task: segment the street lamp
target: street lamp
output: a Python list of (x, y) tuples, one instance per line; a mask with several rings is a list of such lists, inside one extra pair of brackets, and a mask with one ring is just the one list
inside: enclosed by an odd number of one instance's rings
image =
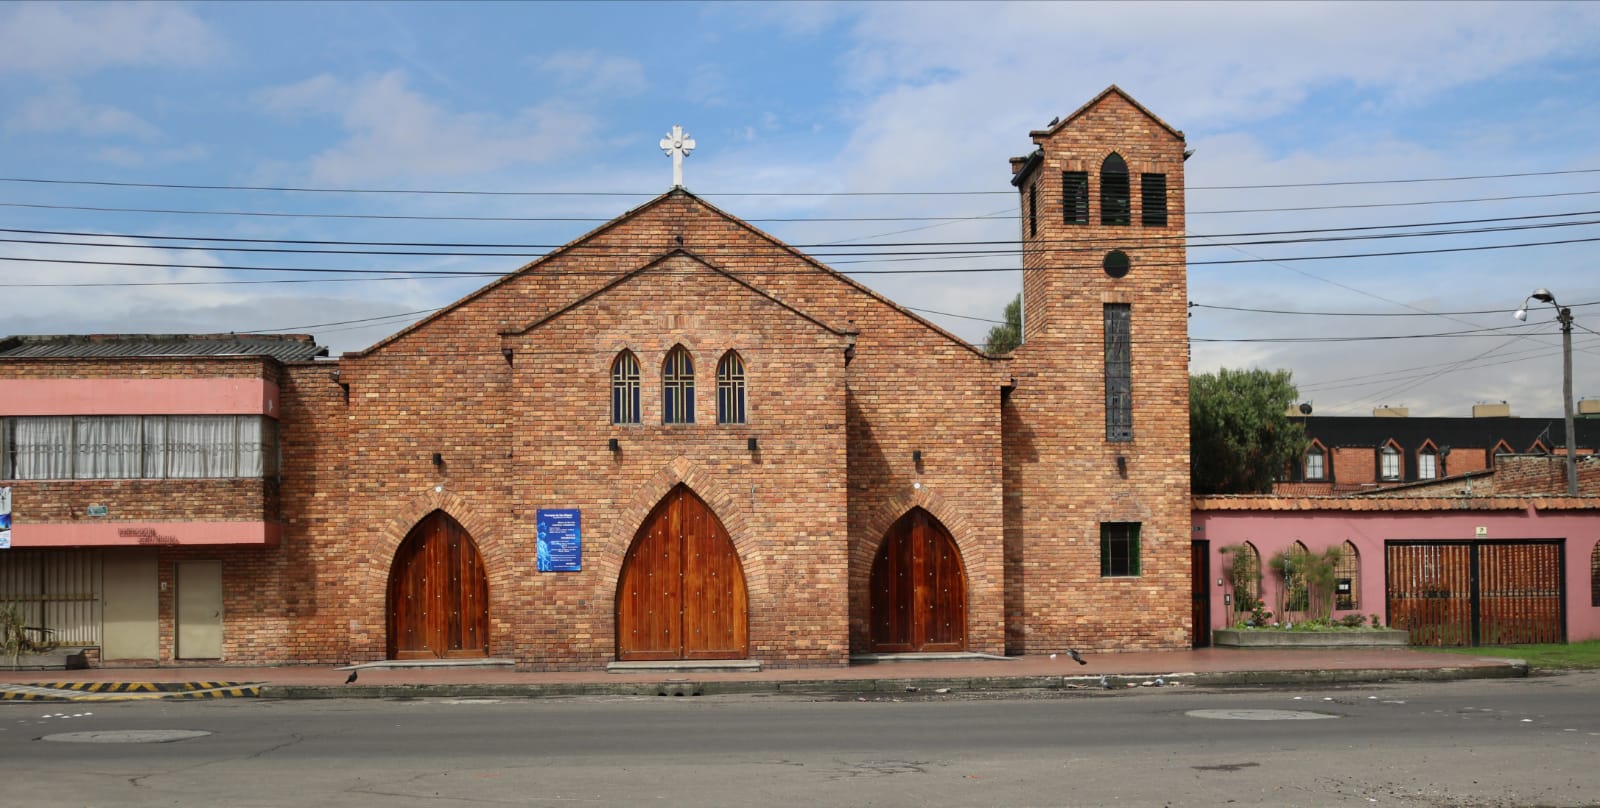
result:
[(1568, 496), (1578, 497), (1576, 457), (1576, 443), (1572, 397), (1572, 355), (1571, 346), (1573, 319), (1570, 308), (1561, 306), (1547, 289), (1538, 288), (1531, 293), (1514, 315), (1517, 320), (1526, 321), (1528, 302), (1534, 300), (1552, 305), (1557, 311), (1557, 320), (1561, 326), (1563, 339), (1563, 398), (1566, 439), (1566, 468)]

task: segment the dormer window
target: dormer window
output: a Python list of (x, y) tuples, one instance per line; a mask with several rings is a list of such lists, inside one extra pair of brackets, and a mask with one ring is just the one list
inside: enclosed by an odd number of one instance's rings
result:
[(1126, 162), (1119, 155), (1112, 153), (1103, 162), (1101, 168), (1101, 203), (1102, 225), (1109, 226), (1125, 226), (1131, 223), (1131, 196), (1129, 172)]
[(1392, 445), (1385, 445), (1381, 451), (1380, 460), (1380, 479), (1384, 481), (1399, 481), (1401, 477), (1401, 455), (1398, 449)]
[(1305, 460), (1304, 479), (1308, 481), (1321, 481), (1326, 479), (1325, 460), (1325, 453), (1322, 447), (1314, 444), (1306, 453)]
[(1418, 455), (1417, 478), (1423, 480), (1434, 479), (1438, 477), (1438, 453), (1430, 446), (1422, 450)]

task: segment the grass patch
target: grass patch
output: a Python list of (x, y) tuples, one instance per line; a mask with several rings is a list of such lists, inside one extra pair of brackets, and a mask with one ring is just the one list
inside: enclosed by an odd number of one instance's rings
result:
[(1589, 640), (1567, 644), (1542, 644), (1472, 647), (1466, 648), (1436, 648), (1416, 647), (1420, 650), (1433, 650), (1473, 656), (1524, 659), (1532, 669), (1557, 670), (1585, 670), (1600, 669), (1600, 640)]

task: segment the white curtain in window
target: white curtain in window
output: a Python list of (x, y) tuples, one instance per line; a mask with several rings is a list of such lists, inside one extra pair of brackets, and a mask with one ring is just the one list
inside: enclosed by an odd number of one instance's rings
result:
[(227, 477), (234, 476), (237, 448), (236, 419), (232, 416), (169, 416), (167, 426), (168, 450), (168, 477), (180, 478)]
[(166, 416), (144, 416), (142, 420), (144, 446), (142, 472), (139, 476), (146, 478), (163, 478), (166, 473)]
[(71, 440), (73, 419), (69, 416), (56, 417), (20, 417), (15, 419), (14, 447), (15, 453), (15, 478), (24, 480), (65, 479), (71, 476)]
[(264, 438), (262, 424), (263, 419), (258, 417), (239, 417), (238, 422), (238, 463), (237, 476), (246, 477), (259, 477), (263, 475)]
[(140, 473), (141, 420), (139, 416), (78, 416), (76, 420), (74, 477), (81, 479), (125, 478), (138, 477)]

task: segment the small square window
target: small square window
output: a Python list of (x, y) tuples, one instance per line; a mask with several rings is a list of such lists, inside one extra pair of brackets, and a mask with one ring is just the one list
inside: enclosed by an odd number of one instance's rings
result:
[(1140, 575), (1140, 523), (1113, 522), (1100, 524), (1101, 566), (1101, 577), (1128, 577)]

